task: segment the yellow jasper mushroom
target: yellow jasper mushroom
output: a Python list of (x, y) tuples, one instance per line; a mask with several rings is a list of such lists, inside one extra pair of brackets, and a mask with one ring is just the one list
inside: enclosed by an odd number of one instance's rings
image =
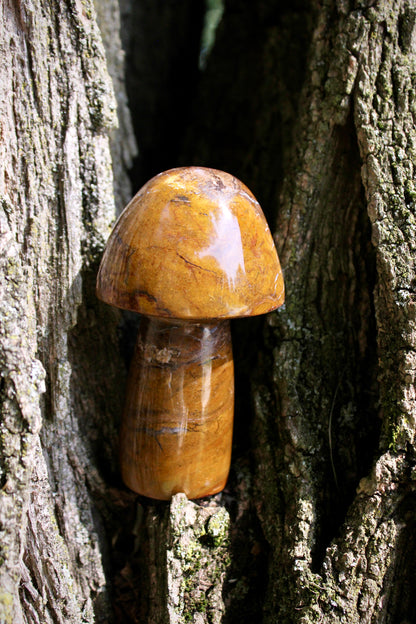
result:
[(264, 314), (277, 308), (284, 303), (284, 285), (279, 261), (270, 231), (260, 206), (248, 188), (231, 175), (217, 170), (199, 167), (184, 167), (167, 171), (152, 178), (134, 197), (120, 216), (109, 239), (97, 277), (97, 296), (106, 303), (143, 314), (131, 369), (121, 430), (120, 461), (124, 481), (134, 491), (153, 498), (169, 500), (174, 493), (183, 492), (190, 498), (199, 498), (221, 491), (225, 485), (230, 466), (234, 403), (234, 378), (229, 319)]

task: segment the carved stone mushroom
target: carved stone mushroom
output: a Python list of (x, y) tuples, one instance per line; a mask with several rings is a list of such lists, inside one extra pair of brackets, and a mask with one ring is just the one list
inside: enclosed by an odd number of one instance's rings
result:
[(108, 241), (97, 277), (97, 296), (105, 302), (143, 315), (130, 371), (125, 408), (121, 427), (120, 458), (123, 481), (133, 490), (148, 497), (169, 500), (174, 493), (184, 492), (188, 498), (199, 498), (219, 492), (224, 488), (230, 467), (234, 403), (234, 374), (229, 319), (268, 313), (284, 303), (284, 285), (279, 261), (270, 231), (260, 206), (248, 188), (231, 175), (217, 170), (199, 167), (184, 167), (163, 172), (146, 183), (121, 214)]

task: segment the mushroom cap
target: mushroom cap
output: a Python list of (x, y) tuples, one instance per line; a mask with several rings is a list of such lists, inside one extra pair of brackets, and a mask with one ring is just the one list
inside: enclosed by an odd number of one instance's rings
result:
[(110, 304), (150, 316), (194, 320), (243, 317), (268, 313), (284, 303), (284, 285), (280, 264), (271, 234), (260, 205), (246, 186), (230, 174), (204, 167), (184, 167), (169, 170), (156, 176), (146, 183), (129, 203), (120, 216), (109, 238), (101, 263), (97, 279), (97, 297)]

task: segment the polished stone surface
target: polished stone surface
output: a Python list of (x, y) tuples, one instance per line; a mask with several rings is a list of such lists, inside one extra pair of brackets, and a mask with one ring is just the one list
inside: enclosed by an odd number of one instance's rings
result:
[(276, 249), (262, 210), (251, 192), (236, 178), (221, 171), (198, 167), (177, 168), (160, 174), (141, 189), (122, 213), (108, 241), (97, 279), (97, 296), (108, 303), (143, 314), (130, 373), (125, 408), (121, 428), (120, 461), (123, 480), (132, 490), (152, 498), (168, 500), (177, 492), (183, 492), (190, 498), (198, 498), (219, 492), (224, 488), (230, 467), (233, 423), (234, 393), (233, 359), (228, 319), (267, 313), (284, 303), (284, 284)]
[(116, 306), (148, 315), (169, 318), (194, 319), (229, 318), (262, 314), (279, 307), (284, 302), (284, 284), (279, 261), (270, 231), (260, 206), (248, 188), (231, 175), (217, 170), (199, 167), (187, 167), (169, 170), (151, 179), (133, 198), (121, 215), (109, 239), (97, 280), (97, 294), (101, 299)]
[(224, 488), (230, 468), (234, 399), (233, 365), (229, 321), (201, 324), (142, 318), (135, 353), (131, 367), (120, 441), (120, 461), (123, 480), (132, 490), (149, 497), (168, 500), (177, 492), (183, 492), (190, 498), (198, 498), (219, 492)]

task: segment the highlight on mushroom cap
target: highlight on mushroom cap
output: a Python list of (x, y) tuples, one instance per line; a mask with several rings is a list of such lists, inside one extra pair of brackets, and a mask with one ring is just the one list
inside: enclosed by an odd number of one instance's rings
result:
[(268, 313), (284, 303), (284, 283), (279, 260), (268, 225), (258, 202), (246, 186), (232, 175), (218, 170), (201, 167), (181, 167), (161, 173), (146, 183), (130, 202), (120, 216), (108, 241), (97, 278), (97, 296), (107, 303), (150, 316), (195, 320), (242, 317)]

